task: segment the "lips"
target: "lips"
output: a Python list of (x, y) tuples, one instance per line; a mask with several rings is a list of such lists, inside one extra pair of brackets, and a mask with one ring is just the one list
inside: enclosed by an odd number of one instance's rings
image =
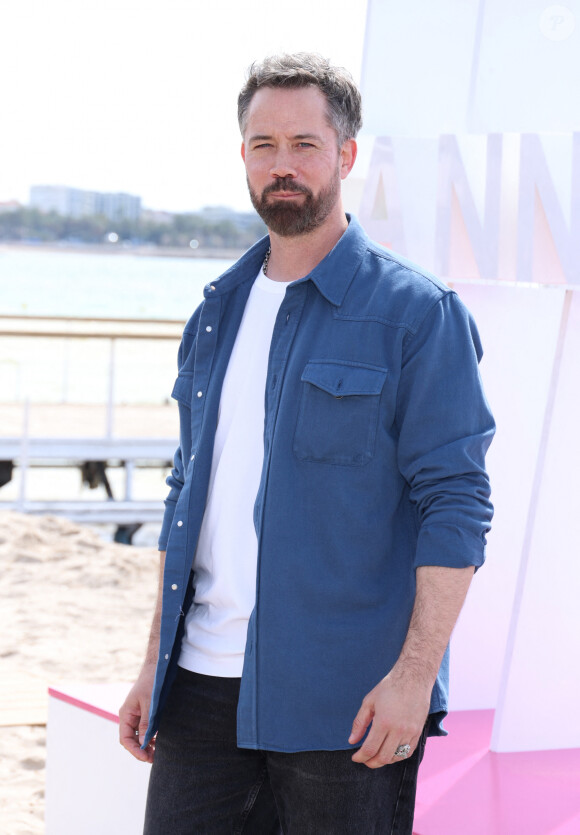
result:
[(312, 195), (309, 189), (293, 182), (290, 178), (279, 178), (263, 190), (262, 194), (263, 200), (271, 196), (275, 199), (280, 199), (282, 200), (291, 199), (301, 194), (307, 197)]

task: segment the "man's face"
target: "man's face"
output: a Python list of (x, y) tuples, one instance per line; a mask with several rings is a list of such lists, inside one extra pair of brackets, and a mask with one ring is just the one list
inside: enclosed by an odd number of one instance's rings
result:
[(242, 148), (251, 200), (256, 210), (271, 231), (281, 236), (295, 236), (310, 232), (322, 225), (333, 211), (340, 207), (340, 181), (350, 170), (355, 156), (351, 159), (354, 142), (349, 140), (339, 152), (335, 130), (328, 123), (325, 96), (315, 87), (289, 89), (265, 87), (257, 91), (250, 104)]

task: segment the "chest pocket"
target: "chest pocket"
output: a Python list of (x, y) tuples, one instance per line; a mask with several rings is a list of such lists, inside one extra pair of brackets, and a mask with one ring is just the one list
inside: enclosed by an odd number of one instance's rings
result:
[(362, 363), (327, 360), (320, 360), (307, 363), (301, 378), (303, 386), (293, 445), (294, 453), (299, 460), (347, 466), (363, 466), (373, 457), (379, 416), (380, 396), (388, 373), (387, 369)]

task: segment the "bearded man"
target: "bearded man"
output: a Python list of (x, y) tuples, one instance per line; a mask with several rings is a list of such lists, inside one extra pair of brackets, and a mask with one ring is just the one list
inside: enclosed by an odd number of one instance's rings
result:
[(289, 835), (359, 833), (411, 833), (417, 775), (428, 734), (440, 734), (447, 707), (449, 639), (475, 569), (482, 564), (492, 510), (483, 458), (495, 430), (477, 372), (482, 350), (474, 323), (454, 292), (432, 276), (370, 240), (353, 216), (344, 215), (340, 186), (355, 162), (361, 118), (360, 94), (348, 73), (313, 54), (273, 57), (251, 68), (237, 105), (250, 198), (270, 232), (225, 273), (205, 287), (205, 299), (185, 327), (173, 395), (179, 402), (181, 432), (160, 541), (161, 569), (159, 597), (144, 667), (121, 711), (121, 742), (136, 758), (153, 763), (144, 829), (147, 835), (245, 833)]

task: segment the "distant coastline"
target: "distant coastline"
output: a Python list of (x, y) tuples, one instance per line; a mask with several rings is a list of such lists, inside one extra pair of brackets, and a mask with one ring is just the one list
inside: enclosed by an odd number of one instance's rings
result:
[(140, 245), (133, 245), (125, 243), (105, 243), (101, 244), (89, 243), (73, 243), (64, 241), (58, 242), (53, 241), (49, 242), (1, 241), (0, 246), (0, 254), (4, 251), (28, 251), (49, 252), (106, 255), (128, 255), (154, 257), (192, 258), (237, 260), (244, 253), (245, 249), (233, 248), (207, 247), (200, 246), (196, 249), (185, 247), (160, 246), (144, 244)]

